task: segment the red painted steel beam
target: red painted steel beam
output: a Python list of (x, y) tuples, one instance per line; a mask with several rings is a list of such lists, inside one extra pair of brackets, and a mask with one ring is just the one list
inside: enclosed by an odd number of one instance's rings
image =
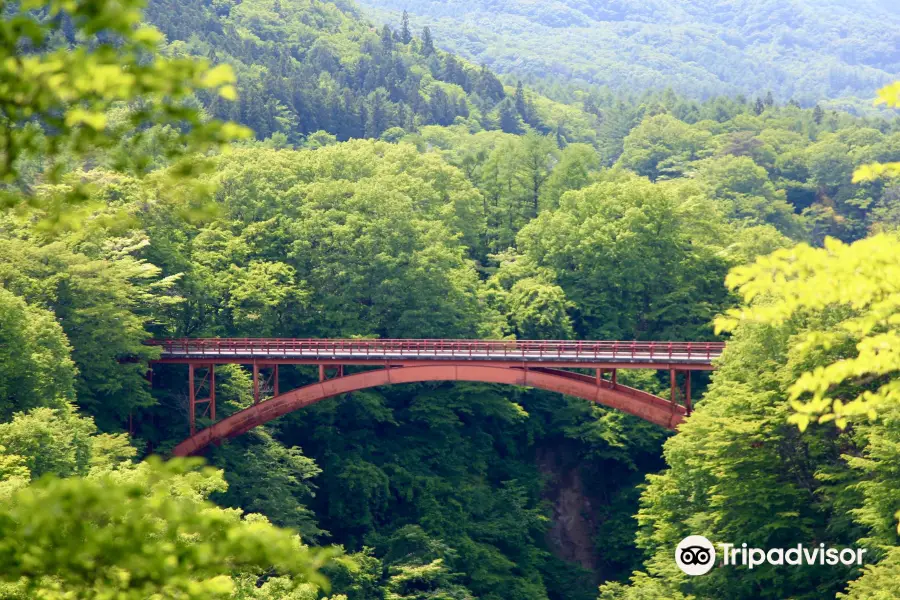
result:
[(325, 367), (352, 366), (425, 366), (437, 364), (464, 364), (472, 366), (495, 366), (507, 368), (531, 368), (537, 366), (551, 368), (576, 368), (614, 370), (619, 369), (670, 370), (713, 371), (717, 367), (710, 363), (674, 363), (657, 361), (651, 362), (580, 362), (553, 360), (537, 361), (519, 360), (501, 360), (429, 359), (423, 357), (416, 359), (395, 359), (387, 360), (383, 358), (369, 360), (361, 359), (320, 359), (260, 357), (256, 359), (251, 358), (217, 357), (206, 356), (193, 358), (179, 357), (165, 357), (151, 361), (151, 364), (193, 364), (197, 365), (220, 364), (234, 364), (267, 366), (282, 365), (319, 365)]
[(208, 373), (209, 379), (209, 412), (210, 418), (214, 423), (216, 419), (216, 409), (215, 386), (215, 365), (210, 364)]
[(189, 428), (191, 436), (194, 436), (196, 432), (196, 427), (195, 423), (196, 417), (195, 411), (196, 407), (195, 369), (195, 366), (192, 362), (189, 366), (189, 373), (188, 377), (189, 381)]
[(306, 358), (362, 357), (373, 359), (390, 354), (408, 357), (464, 357), (487, 356), (492, 359), (513, 357), (547, 359), (575, 356), (580, 360), (612, 358), (613, 360), (672, 361), (677, 358), (689, 361), (709, 362), (721, 354), (725, 344), (714, 342), (559, 341), (453, 340), (353, 340), (248, 338), (244, 339), (184, 339), (150, 340), (146, 344), (160, 347), (164, 355), (177, 356), (233, 356), (261, 358), (290, 354), (302, 354)]
[(686, 414), (690, 415), (692, 411), (691, 398), (691, 371), (685, 371), (685, 406)]

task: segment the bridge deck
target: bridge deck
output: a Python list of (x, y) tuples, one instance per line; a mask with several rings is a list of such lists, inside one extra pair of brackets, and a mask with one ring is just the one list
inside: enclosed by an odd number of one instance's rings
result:
[(444, 362), (448, 361), (490, 363), (538, 363), (542, 365), (603, 366), (619, 366), (623, 368), (668, 368), (677, 364), (682, 369), (706, 370), (712, 368), (712, 362), (721, 355), (725, 344), (713, 342), (550, 341), (417, 340), (335, 340), (313, 339), (252, 339), (185, 339), (151, 340), (148, 344), (161, 347), (160, 362), (182, 363), (187, 362), (272, 362), (302, 364), (318, 364), (330, 362), (347, 364)]

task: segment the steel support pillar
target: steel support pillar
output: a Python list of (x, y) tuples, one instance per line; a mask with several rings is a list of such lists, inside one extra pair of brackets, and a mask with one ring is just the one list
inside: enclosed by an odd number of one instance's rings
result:
[(259, 372), (259, 366), (255, 362), (252, 366), (253, 392), (254, 400), (254, 404), (258, 404), (260, 400)]
[(209, 417), (214, 423), (216, 419), (215, 389), (215, 364), (210, 364), (208, 373), (209, 379)]
[(670, 369), (670, 400), (674, 407), (676, 403), (676, 388), (677, 390), (676, 373), (677, 373), (675, 369)]
[(196, 406), (195, 370), (194, 363), (189, 363), (189, 408), (188, 412), (189, 416), (189, 425), (191, 436), (193, 436), (196, 432), (196, 418), (195, 414)]
[[(201, 416), (205, 417), (208, 415), (211, 420), (215, 421), (216, 417), (215, 406), (215, 368), (214, 364), (206, 365), (206, 373), (197, 383), (196, 369), (199, 367), (193, 363), (189, 363), (189, 423), (191, 435), (196, 434), (196, 411), (198, 405), (207, 404), (206, 409)], [(208, 391), (208, 396), (204, 398), (198, 398), (199, 393), (202, 391), (205, 384)]]
[(690, 415), (692, 411), (691, 398), (691, 371), (685, 371), (685, 404), (686, 414)]
[(268, 375), (264, 377), (262, 387), (260, 392), (261, 396), (264, 395), (267, 397), (275, 398), (279, 395), (278, 374), (278, 364), (274, 364), (272, 365), (262, 365), (262, 368), (270, 369)]

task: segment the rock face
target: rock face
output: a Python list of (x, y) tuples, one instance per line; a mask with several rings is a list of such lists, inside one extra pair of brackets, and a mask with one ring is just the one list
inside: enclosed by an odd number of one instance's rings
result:
[(594, 573), (598, 581), (601, 575), (598, 571), (598, 556), (594, 541), (597, 525), (597, 518), (590, 499), (585, 493), (581, 473), (575, 455), (570, 448), (539, 448), (537, 455), (537, 466), (546, 479), (544, 498), (552, 505), (552, 524), (547, 534), (548, 544), (553, 552), (558, 558), (578, 564)]

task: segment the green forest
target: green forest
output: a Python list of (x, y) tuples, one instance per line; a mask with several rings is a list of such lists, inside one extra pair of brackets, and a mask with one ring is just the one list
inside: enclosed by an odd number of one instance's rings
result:
[(827, 98), (842, 98), (834, 104), (860, 111), (877, 88), (892, 81), (900, 70), (900, 53), (896, 33), (900, 20), (900, 5), (893, 0), (636, 0), (559, 0), (552, 2), (521, 0), (360, 0), (368, 15), (398, 25), (403, 11), (408, 10), (415, 27), (429, 26), (439, 39), (439, 46), (475, 61), (482, 62), (501, 73), (563, 87), (574, 84), (607, 86), (620, 94), (633, 94), (668, 86), (686, 97), (704, 99), (722, 95), (764, 96), (770, 89), (781, 102), (793, 99), (808, 107)]
[[(0, 5), (0, 600), (493, 600), (886, 599), (900, 597), (900, 218), (900, 89), (895, 27), (861, 10), (845, 22), (848, 53), (866, 47), (865, 77), (842, 83), (815, 74), (839, 72), (818, 46), (775, 71), (761, 64), (750, 94), (717, 84), (686, 94), (692, 80), (665, 69), (653, 88), (621, 74), (621, 86), (589, 86), (590, 77), (514, 69), (462, 49), (443, 21), (423, 12), (375, 24), (350, 0), (24, 0)], [(166, 459), (189, 433), (186, 367), (150, 363), (160, 355), (150, 338), (254, 338), (721, 341), (728, 343), (715, 371), (691, 380), (696, 409), (674, 433), (610, 407), (536, 389), (466, 382), (395, 385), (344, 394), (282, 417), (188, 459)], [(867, 549), (866, 565), (724, 567), (690, 578), (673, 561), (674, 548), (689, 534), (763, 549), (807, 545)], [(252, 372), (240, 365), (216, 367), (219, 419), (254, 403)], [(620, 369), (622, 383), (666, 398), (669, 373)], [(282, 367), (282, 391), (319, 381), (317, 367)], [(827, 100), (847, 88), (880, 109), (850, 112)], [(819, 35), (812, 29), (794, 33), (796, 45)], [(545, 16), (571, 17), (560, 1)], [(610, 3), (632, 12), (645, 3)]]

